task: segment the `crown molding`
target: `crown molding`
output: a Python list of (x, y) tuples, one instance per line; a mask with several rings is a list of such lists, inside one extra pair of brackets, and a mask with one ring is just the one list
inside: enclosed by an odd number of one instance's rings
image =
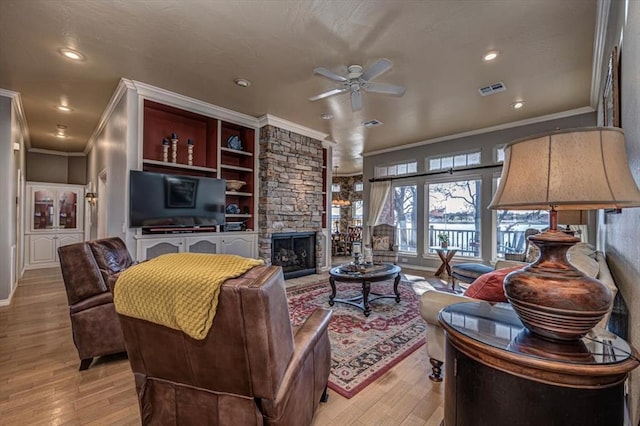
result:
[(552, 120), (564, 118), (592, 112), (596, 110), (589, 106), (552, 114), (526, 119), (518, 121), (460, 133), (440, 137), (389, 148), (363, 153), (362, 156), (365, 157), (412, 148), (435, 143), (472, 136), (523, 126)]
[(590, 93), (590, 101), (593, 108), (597, 108), (599, 102), (603, 67), (603, 63), (605, 55), (605, 46), (611, 0), (598, 0), (597, 5), (595, 29), (593, 50), (592, 75)]
[(258, 127), (263, 127), (269, 125), (276, 127), (318, 140), (329, 144), (335, 144), (335, 142), (324, 140), (328, 137), (328, 133), (320, 132), (315, 130), (278, 117), (268, 114), (258, 117)]
[(0, 96), (2, 96), (10, 98), (12, 103), (13, 109), (16, 115), (16, 119), (20, 127), (20, 131), (24, 138), (24, 144), (26, 149), (29, 149), (31, 147), (30, 134), (29, 128), (27, 124), (26, 115), (25, 115), (20, 93), (13, 91), (4, 89), (0, 89)]
[(200, 100), (176, 93), (144, 83), (136, 81), (130, 81), (136, 91), (141, 97), (175, 107), (203, 115), (222, 120), (249, 127), (258, 127), (258, 119), (252, 116), (214, 105)]
[(134, 89), (133, 83), (129, 80), (122, 78), (119, 82), (106, 107), (101, 116), (97, 126), (84, 149), (84, 155), (88, 154), (92, 149), (103, 130), (121, 99), (126, 93), (128, 89)]
[(29, 154), (30, 153), (37, 153), (41, 154), (54, 155), (68, 157), (85, 157), (87, 153), (83, 152), (67, 152), (51, 150), (36, 148), (32, 148), (28, 149)]

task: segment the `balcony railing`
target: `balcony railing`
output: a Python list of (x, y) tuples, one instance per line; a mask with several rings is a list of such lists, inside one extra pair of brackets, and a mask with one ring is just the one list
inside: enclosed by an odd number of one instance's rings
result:
[[(432, 228), (428, 230), (427, 242), (428, 241), (427, 247), (439, 246), (438, 234), (443, 233), (447, 235), (449, 245), (459, 248), (457, 255), (471, 257), (480, 257), (480, 232), (475, 230), (457, 229), (454, 228), (445, 230)], [(498, 231), (498, 249), (497, 251), (500, 258), (507, 253), (523, 253), (526, 245), (526, 241), (524, 237), (524, 231), (514, 230)], [(406, 227), (397, 227), (396, 236), (396, 243), (400, 251), (409, 252), (417, 252), (417, 228)]]

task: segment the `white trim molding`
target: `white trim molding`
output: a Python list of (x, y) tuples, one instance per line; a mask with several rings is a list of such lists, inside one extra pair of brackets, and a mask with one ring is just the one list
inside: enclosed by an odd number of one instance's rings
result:
[(318, 140), (328, 144), (335, 144), (335, 142), (325, 140), (328, 136), (328, 134), (323, 132), (318, 131), (272, 115), (267, 114), (258, 118), (258, 127), (263, 127), (269, 125), (276, 127)]
[(133, 89), (135, 88), (130, 80), (122, 78), (119, 83), (115, 91), (109, 101), (99, 120), (98, 124), (88, 141), (83, 152), (87, 154), (90, 152), (95, 144), (98, 137), (102, 132), (106, 124), (109, 120), (115, 108), (128, 89)]
[(147, 99), (214, 118), (249, 127), (258, 127), (258, 120), (254, 117), (208, 103), (200, 100), (176, 93), (144, 83), (136, 81), (128, 81), (140, 96)]
[(407, 144), (364, 153), (361, 156), (366, 157), (391, 152), (398, 151), (421, 146), (471, 136), (528, 125), (588, 113), (595, 112), (594, 108), (589, 106), (553, 114), (526, 119), (518, 121), (489, 127), (456, 134), (449, 135), (440, 137)]
[(592, 76), (590, 94), (590, 100), (592, 108), (597, 108), (599, 101), (603, 66), (603, 62), (605, 55), (606, 32), (607, 30), (610, 7), (611, 0), (598, 0), (597, 5), (595, 30), (593, 51), (592, 72)]
[(0, 89), (0, 96), (2, 96), (10, 98), (12, 103), (13, 109), (16, 115), (17, 122), (18, 122), (20, 127), (20, 131), (24, 138), (24, 144), (26, 149), (29, 149), (31, 145), (29, 128), (27, 124), (26, 115), (25, 115), (20, 93), (13, 91), (4, 89)]
[(87, 155), (83, 152), (67, 152), (51, 150), (36, 148), (32, 148), (28, 149), (29, 154), (30, 153), (38, 153), (42, 154), (55, 155), (69, 157), (84, 157)]

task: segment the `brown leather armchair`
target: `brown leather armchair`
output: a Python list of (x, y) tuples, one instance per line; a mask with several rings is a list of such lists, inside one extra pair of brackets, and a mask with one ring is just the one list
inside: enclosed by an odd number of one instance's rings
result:
[(59, 247), (58, 254), (68, 300), (74, 343), (81, 361), (79, 370), (84, 370), (89, 367), (94, 357), (123, 352), (125, 351), (124, 340), (113, 302), (112, 291), (119, 273), (128, 267), (133, 263), (124, 243), (120, 238), (107, 238)]
[(177, 330), (120, 314), (129, 360), (134, 374), (143, 424), (177, 425), (182, 424), (215, 425), (309, 425), (319, 402), (326, 399), (326, 388), (330, 367), (330, 345), (327, 328), (331, 315), (331, 310), (317, 309), (300, 328), (293, 330), (290, 321), (282, 269), (274, 266), (256, 266), (240, 277), (228, 280), (221, 286), (216, 313), (208, 335), (202, 340), (196, 340)]

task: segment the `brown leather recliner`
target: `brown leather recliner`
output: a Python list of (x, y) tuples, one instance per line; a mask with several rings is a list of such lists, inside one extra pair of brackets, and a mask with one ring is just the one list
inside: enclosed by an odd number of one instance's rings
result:
[(280, 425), (301, 426), (309, 424), (320, 401), (325, 399), (330, 366), (331, 351), (327, 328), (331, 315), (331, 310), (317, 309), (298, 330), (293, 330), (290, 321), (282, 269), (274, 266), (256, 266), (239, 278), (227, 280), (221, 287), (216, 313), (210, 330), (204, 340), (195, 340), (182, 332), (143, 320), (120, 315), (129, 359), (134, 374), (143, 424), (180, 425)]
[(132, 260), (123, 241), (119, 238), (108, 238), (99, 240), (77, 243), (57, 248), (68, 300), (74, 341), (81, 361), (80, 370), (87, 369), (95, 357), (117, 353), (125, 351), (124, 341), (118, 317), (113, 303), (112, 290), (119, 273), (133, 264)]

